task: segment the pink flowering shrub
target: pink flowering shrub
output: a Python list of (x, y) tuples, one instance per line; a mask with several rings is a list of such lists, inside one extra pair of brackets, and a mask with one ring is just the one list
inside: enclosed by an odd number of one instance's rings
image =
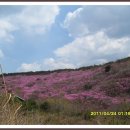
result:
[(39, 99), (43, 100), (49, 98), (63, 98), (73, 102), (79, 100), (85, 103), (88, 99), (92, 104), (95, 100), (98, 106), (108, 106), (111, 104), (116, 104), (120, 103), (121, 97), (124, 96), (128, 98), (130, 94), (130, 61), (124, 60), (124, 62), (114, 62), (101, 66), (89, 67), (87, 68), (83, 67), (82, 69), (72, 70), (68, 70), (57, 71), (45, 73), (34, 73), (26, 75), (26, 74), (23, 75), (5, 76), (8, 87), (9, 91), (10, 91), (20, 96), (25, 99), (29, 99), (31, 98), (39, 100)]

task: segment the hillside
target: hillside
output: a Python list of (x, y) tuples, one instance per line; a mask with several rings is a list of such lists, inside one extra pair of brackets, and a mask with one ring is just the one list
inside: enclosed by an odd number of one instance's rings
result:
[[(84, 101), (85, 100), (93, 102), (96, 101), (95, 103), (102, 102), (102, 104), (106, 105), (117, 104), (121, 102), (125, 98), (126, 101), (130, 101), (130, 58), (128, 57), (129, 58), (122, 59), (115, 62), (111, 62), (106, 64), (97, 66), (85, 67), (74, 70), (64, 70), (58, 71), (60, 70), (49, 72), (50, 73), (40, 72), (42, 73), (36, 72), (32, 73), (32, 75), (27, 73), (15, 74), (6, 74), (5, 79), (6, 79), (6, 83), (8, 87), (8, 91), (15, 93), (19, 96), (25, 99), (44, 99), (52, 97), (64, 98), (72, 101), (75, 100), (80, 100)], [(2, 82), (1, 85), (2, 87)]]
[(77, 69), (70, 69), (50, 71), (32, 72), (20, 73), (4, 74), (7, 87), (8, 87), (8, 94), (13, 93), (18, 96), (26, 100), (21, 104), (20, 102), (16, 102), (12, 96), (10, 101), (8, 95), (2, 94), (4, 90), (4, 86), (2, 80), (2, 76), (0, 82), (1, 90), (0, 97), (1, 95), (0, 102), (2, 105), (0, 108), (1, 116), (0, 120), (0, 124), (33, 124), (80, 124), (129, 124), (130, 120), (129, 115), (103, 116), (98, 115), (92, 116), (92, 112), (123, 112), (125, 113), (130, 111), (130, 57), (113, 62), (111, 62), (101, 65), (95, 66), (84, 67)]

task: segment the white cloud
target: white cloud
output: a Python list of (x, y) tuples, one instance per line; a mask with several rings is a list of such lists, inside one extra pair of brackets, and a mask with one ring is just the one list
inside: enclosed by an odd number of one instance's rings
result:
[(60, 62), (60, 59), (48, 58), (49, 59), (45, 59), (42, 65), (42, 69), (45, 70), (53, 70), (60, 69), (71, 68), (75, 68), (75, 66), (74, 65), (61, 60)]
[(69, 36), (75, 37), (74, 38), (74, 40), (70, 43), (67, 44), (62, 47), (59, 48), (54, 52), (57, 58), (58, 59), (62, 59), (62, 60), (74, 65), (77, 67), (103, 63), (120, 58), (123, 58), (129, 56), (130, 42), (130, 30), (128, 29), (130, 25), (130, 19), (129, 15), (130, 11), (130, 6), (81, 6), (83, 7), (77, 9), (74, 11), (67, 14), (63, 24), (63, 27), (68, 30)]
[(41, 65), (40, 65), (36, 63), (29, 64), (25, 63), (22, 63), (24, 64), (20, 64), (22, 65), (16, 70), (22, 72), (33, 71), (37, 71), (41, 70)]
[(74, 68), (74, 65), (67, 63), (64, 62), (59, 60), (60, 59), (56, 60), (52, 58), (47, 58), (49, 59), (45, 59), (42, 63), (38, 63), (40, 64), (33, 62), (35, 63), (29, 63), (31, 64), (25, 63), (21, 64), (21, 66), (16, 70), (19, 72), (23, 72), (34, 71), (47, 70), (52, 70), (61, 69), (65, 68), (63, 69), (68, 68)]
[(77, 67), (89, 65), (98, 64), (104, 63), (108, 61), (117, 59), (118, 58), (124, 57), (129, 55), (130, 45), (130, 38), (126, 37), (120, 38), (111, 38), (107, 36), (104, 32), (99, 32), (97, 33), (92, 35), (88, 35), (83, 37), (77, 38), (73, 41), (62, 47), (55, 50), (55, 54), (59, 59), (63, 59), (63, 61), (67, 61), (67, 62), (76, 66)]
[(35, 63), (29, 64), (21, 64), (23, 65), (19, 68), (23, 68), (19, 70), (27, 71), (35, 70), (52, 70), (59, 69), (72, 68), (76, 68), (91, 65), (98, 64), (102, 64), (112, 60), (115, 60), (119, 58), (123, 58), (129, 56), (130, 44), (130, 38), (126, 37), (120, 38), (111, 38), (107, 36), (104, 32), (99, 32), (95, 34), (82, 37), (76, 39), (70, 43), (67, 44), (62, 47), (57, 49), (54, 51), (55, 57), (56, 58), (51, 58), (45, 59), (42, 63), (36, 64)]
[(51, 26), (55, 21), (56, 16), (59, 14), (59, 7), (54, 5), (52, 7), (51, 5), (49, 6), (45, 5), (47, 6), (27, 6), (26, 9), (25, 7), (21, 13), (17, 14), (16, 18), (17, 22), (17, 25), (22, 27), (25, 30), (30, 33), (34, 32), (39, 34), (41, 33), (45, 33)]
[(73, 12), (69, 12), (66, 17), (64, 21), (63, 27), (68, 29), (69, 33), (69, 36), (76, 36), (77, 37), (82, 36), (89, 33), (89, 31), (87, 27), (84, 23), (81, 23), (83, 22), (79, 20), (82, 15), (81, 16), (83, 9), (84, 8), (79, 8)]
[(72, 12), (70, 12), (67, 14), (63, 24), (64, 26), (68, 31), (70, 36), (77, 37), (84, 36), (88, 34), (93, 34), (100, 31), (105, 31), (109, 36), (116, 37), (130, 36), (130, 32), (129, 28), (130, 24), (130, 16), (129, 18), (130, 10), (130, 6), (93, 6), (95, 5), (91, 6), (87, 5), (89, 6), (83, 6)]
[(48, 5), (41, 5), (39, 6), (23, 6), (23, 10), (22, 8), (18, 13), (13, 13), (15, 14), (5, 16), (0, 18), (0, 40), (11, 41), (14, 39), (12, 32), (20, 30), (20, 31), (25, 32), (29, 34), (43, 34), (49, 30), (52, 25), (55, 21), (56, 17), (59, 13), (59, 7), (55, 5), (51, 6), (52, 5), (46, 6)]
[(15, 31), (16, 28), (9, 22), (6, 20), (7, 21), (3, 20), (0, 19), (0, 38), (2, 41), (6, 41), (9, 42), (13, 40), (14, 38), (12, 34), (11, 36), (11, 32)]
[[(72, 12), (69, 12), (66, 17), (64, 21), (63, 25), (68, 31), (70, 36), (74, 37), (73, 41), (59, 48), (54, 51), (54, 57), (56, 58), (51, 57), (44, 60), (40, 63), (36, 65), (38, 66), (37, 70), (49, 70), (69, 68), (74, 68), (91, 65), (96, 64), (100, 64), (105, 63), (109, 61), (115, 60), (119, 58), (123, 58), (129, 56), (130, 44), (130, 37), (129, 39), (130, 33), (129, 27), (130, 25), (130, 18), (129, 16), (130, 10), (129, 6), (83, 6)], [(32, 32), (39, 33), (44, 33), (44, 31), (48, 30), (54, 22), (56, 16), (59, 12), (56, 6), (54, 13), (56, 15), (51, 14), (54, 12), (45, 14), (45, 18), (47, 17), (48, 19), (48, 15), (52, 16), (51, 19), (43, 20), (45, 19), (40, 17), (43, 16), (41, 15), (44, 9), (38, 9), (38, 8), (34, 10), (38, 10), (41, 12), (38, 17), (35, 13), (31, 17), (30, 13), (32, 13), (30, 8), (26, 9), (17, 17), (21, 23), (21, 28), (23, 28), (27, 27), (25, 30), (29, 32), (28, 30), (31, 30)], [(29, 64), (25, 63), (24, 67), (22, 67), (23, 65), (19, 68), (26, 68), (26, 66), (30, 66), (31, 69), (36, 68), (35, 63)], [(23, 19), (29, 19), (27, 18), (31, 19), (26, 21), (24, 20), (23, 22)], [(36, 20), (40, 18), (41, 20), (42, 21)], [(42, 25), (43, 22), (45, 26)], [(30, 69), (25, 69), (28, 71)], [(21, 70), (26, 70), (24, 69), (22, 69)], [(43, 28), (40, 27), (42, 26)]]
[(0, 51), (0, 59), (4, 57), (4, 55), (1, 49)]

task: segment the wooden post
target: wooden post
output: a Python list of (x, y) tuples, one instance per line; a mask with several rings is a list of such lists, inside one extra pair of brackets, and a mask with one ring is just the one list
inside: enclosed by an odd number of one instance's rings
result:
[(7, 97), (8, 92), (7, 91), (7, 87), (5, 81), (5, 80), (2, 69), (2, 65), (0, 63), (0, 69), (3, 82), (6, 95)]

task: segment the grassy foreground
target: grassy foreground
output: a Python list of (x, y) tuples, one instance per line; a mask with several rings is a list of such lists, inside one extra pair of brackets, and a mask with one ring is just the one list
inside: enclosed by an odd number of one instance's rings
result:
[[(37, 101), (31, 100), (31, 99), (23, 103), (21, 103), (16, 99), (12, 96), (8, 102), (9, 97), (9, 93), (7, 96), (2, 94), (0, 96), (0, 105), (1, 103), (0, 110), (0, 124), (3, 125), (97, 125), (105, 125), (103, 124), (113, 125), (130, 124), (130, 120), (129, 116), (92, 116), (90, 115), (91, 111), (98, 111), (100, 110), (96, 110), (96, 106), (93, 106), (93, 108), (90, 108), (88, 103), (88, 107), (83, 104), (84, 103), (79, 101), (73, 102), (71, 102), (64, 99), (49, 99), (42, 101)], [(127, 111), (130, 107), (130, 105), (124, 102), (122, 104), (112, 107), (108, 110), (106, 110), (102, 108), (100, 111)]]

